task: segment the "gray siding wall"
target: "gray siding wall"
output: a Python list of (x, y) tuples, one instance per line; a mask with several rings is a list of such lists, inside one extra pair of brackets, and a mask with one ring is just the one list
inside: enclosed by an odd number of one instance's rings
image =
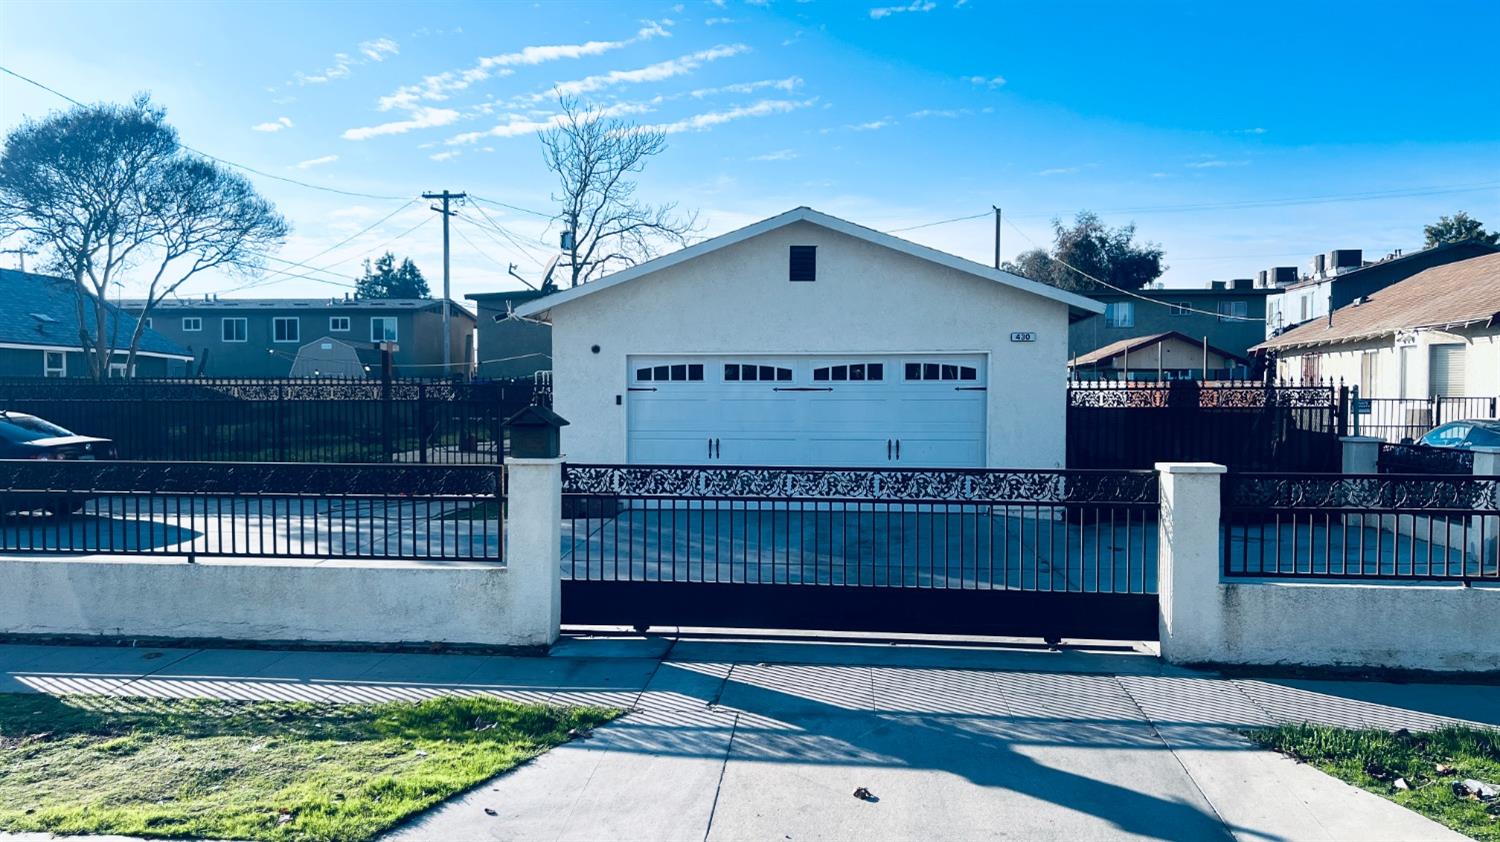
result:
[(550, 325), (514, 319), (496, 323), (494, 316), (503, 314), (503, 309), (479, 303), (478, 346), (478, 376), (488, 378), (506, 378), (529, 377), (538, 371), (549, 371), (552, 367), (552, 329)]
[[(1104, 315), (1091, 316), (1072, 324), (1069, 330), (1069, 357), (1079, 356), (1119, 340), (1173, 331), (1178, 331), (1199, 342), (1206, 335), (1211, 346), (1248, 358), (1248, 349), (1265, 339), (1265, 291), (1214, 291), (1206, 294), (1203, 290), (1152, 291), (1149, 296), (1164, 303), (1152, 303), (1116, 294), (1091, 294), (1093, 298), (1107, 304), (1119, 301), (1134, 301), (1134, 326), (1125, 328), (1107, 327)], [(1220, 301), (1246, 301), (1248, 321), (1221, 321), (1217, 316), (1190, 312), (1174, 316), (1169, 304), (1180, 300), (1196, 310), (1216, 313)]]
[[(44, 377), (44, 354), (43, 350), (13, 349), (0, 349), (0, 377)], [(178, 360), (169, 360), (157, 357), (136, 357), (136, 377), (159, 377), (180, 376), (186, 373), (186, 363)], [(87, 359), (80, 351), (66, 352), (66, 375), (71, 378), (89, 377), (90, 373)], [(125, 357), (122, 353), (120, 361)]]
[[(393, 362), (403, 376), (437, 377), (442, 375), (441, 314), (438, 310), (427, 311), (346, 307), (321, 308), (299, 307), (198, 308), (177, 306), (152, 312), (152, 329), (190, 350), (199, 361), (208, 352), (204, 375), (212, 377), (287, 377), (299, 347), (327, 335), (357, 347), (372, 347), (372, 317), (396, 317), (398, 346)], [(465, 337), (473, 334), (474, 320), (455, 308), (452, 314), (453, 358), (456, 363), (464, 360)], [(296, 317), (299, 321), (299, 340), (294, 342), (274, 342), (273, 324), (277, 317)], [(222, 321), (242, 317), (246, 319), (246, 342), (223, 342)], [(330, 317), (348, 317), (350, 330), (337, 332), (330, 330)], [(201, 318), (202, 331), (183, 331), (183, 318)]]

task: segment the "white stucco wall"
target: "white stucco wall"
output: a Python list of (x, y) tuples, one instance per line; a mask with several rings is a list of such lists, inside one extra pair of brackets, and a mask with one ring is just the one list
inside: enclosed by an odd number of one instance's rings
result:
[[(1351, 583), (1224, 579), (1221, 574), (1219, 481), (1224, 469), (1220, 466), (1163, 464), (1159, 464), (1161, 505), (1158, 568), (1160, 608), (1160, 649), (1163, 659), (1177, 664), (1268, 665), (1383, 668), (1460, 672), (1500, 672), (1500, 626), (1492, 621), (1500, 606), (1500, 586), (1438, 583)], [(1345, 464), (1359, 471), (1368, 466)]]
[[(571, 461), (620, 463), (626, 460), (627, 356), (635, 354), (747, 354), (982, 353), (988, 355), (987, 456), (990, 467), (1063, 467), (1065, 456), (1067, 305), (894, 251), (810, 223), (798, 222), (614, 287), (604, 288), (553, 309), (554, 409), (572, 424), (563, 429), (563, 450)], [(788, 246), (817, 245), (817, 282), (787, 281)], [(1036, 342), (1010, 343), (1011, 331), (1034, 331)]]
[(57, 558), (0, 559), (0, 634), (214, 639), (280, 642), (415, 644), (435, 642), (489, 646), (548, 646), (556, 637), (532, 606), (543, 602), (541, 594), (526, 593), (525, 580), (499, 565), (429, 566), (396, 563), (267, 565), (205, 560), (195, 564), (166, 559), (84, 560)]

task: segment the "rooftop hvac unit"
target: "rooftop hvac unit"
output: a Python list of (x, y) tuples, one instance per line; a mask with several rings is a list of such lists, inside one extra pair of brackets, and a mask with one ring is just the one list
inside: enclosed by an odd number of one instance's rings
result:
[(1283, 266), (1279, 267), (1274, 267), (1268, 271), (1270, 284), (1276, 286), (1285, 286), (1297, 283), (1299, 279), (1297, 267), (1293, 266)]

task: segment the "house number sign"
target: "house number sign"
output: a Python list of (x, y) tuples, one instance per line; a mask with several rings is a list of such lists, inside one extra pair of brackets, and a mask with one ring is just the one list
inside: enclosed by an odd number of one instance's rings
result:
[(1037, 335), (1034, 331), (1019, 331), (1010, 333), (1010, 342), (1035, 342)]

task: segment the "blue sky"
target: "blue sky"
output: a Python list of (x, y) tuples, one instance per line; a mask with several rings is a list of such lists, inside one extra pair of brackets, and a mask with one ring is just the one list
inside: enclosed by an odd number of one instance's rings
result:
[[(531, 210), (549, 211), (551, 183), (534, 131), (556, 110), (549, 92), (558, 84), (599, 105), (670, 132), (670, 147), (641, 178), (641, 196), (698, 210), (711, 235), (801, 204), (886, 231), (1005, 208), (1004, 256), (1048, 240), (1048, 218), (1089, 207), (1165, 246), (1169, 285), (1196, 286), (1274, 265), (1303, 264), (1320, 249), (1358, 247), (1373, 255), (1420, 246), (1422, 224), (1459, 208), (1500, 226), (1500, 63), (1494, 49), (1500, 5), (1492, 2), (1362, 3), (1008, 3), (938, 0), (603, 3), (7, 3), (0, 7), (0, 64), (82, 100), (122, 100), (147, 90), (197, 149), (280, 176), (385, 199), (346, 196), (250, 176), (292, 221), (295, 233), (278, 257), (319, 267), (315, 280), (266, 274), (247, 295), (338, 295), (361, 258), (401, 234), (389, 248), (412, 256), (434, 282), (440, 277), (440, 227), (424, 202), (397, 209), (421, 191), (451, 188)], [(538, 216), (491, 205), (464, 209), (454, 227), (454, 294), (519, 287), (504, 266), (533, 278), (556, 242), (557, 226)], [(908, 230), (902, 236), (988, 263), (993, 249), (993, 221), (983, 218)], [(9, 76), (0, 76), (0, 130), (66, 104)], [(188, 292), (229, 291), (246, 280), (219, 276), (194, 280)], [(395, 211), (392, 217), (346, 245), (318, 254)]]

